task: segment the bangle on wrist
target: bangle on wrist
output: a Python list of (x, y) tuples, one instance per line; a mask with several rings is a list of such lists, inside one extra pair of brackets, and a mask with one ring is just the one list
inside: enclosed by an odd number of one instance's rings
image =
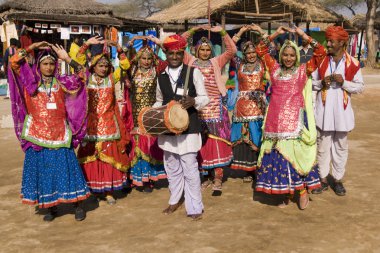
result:
[(34, 49), (33, 50), (30, 46), (25, 50), (26, 52), (27, 53), (31, 53)]
[(315, 48), (318, 44), (318, 42), (314, 39), (310, 37), (309, 38), (310, 42), (309, 42), (312, 47)]
[(269, 46), (270, 44), (270, 36), (266, 35), (267, 36), (262, 36), (262, 40), (266, 46)]
[(18, 52), (19, 59), (20, 58), (26, 57), (27, 53), (28, 53), (27, 50), (23, 49), (20, 49)]
[(227, 33), (224, 29), (220, 31), (220, 35), (223, 36), (225, 36)]
[(233, 38), (237, 39), (235, 40), (238, 41), (242, 38), (236, 34), (234, 34)]

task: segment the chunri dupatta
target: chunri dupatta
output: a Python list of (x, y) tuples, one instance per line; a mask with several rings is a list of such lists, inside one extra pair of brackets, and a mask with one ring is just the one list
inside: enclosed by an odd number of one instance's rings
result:
[[(23, 151), (25, 151), (30, 147), (36, 150), (40, 150), (43, 148), (26, 140), (21, 139), (21, 135), (25, 118), (27, 114), (27, 110), (25, 102), (25, 97), (24, 88), (28, 96), (33, 96), (37, 91), (40, 81), (41, 74), (38, 65), (39, 59), (49, 51), (44, 49), (39, 55), (35, 64), (31, 67), (24, 59), (19, 59), (17, 53), (11, 60), (15, 61), (9, 65), (8, 72), (10, 95), (12, 103), (11, 106), (14, 123), (15, 133), (21, 144)], [(65, 107), (67, 116), (67, 120), (72, 131), (72, 143), (75, 148), (77, 146), (86, 134), (86, 125), (87, 121), (86, 117), (87, 111), (87, 95), (83, 80), (77, 75), (65, 76), (58, 76), (58, 66), (57, 61), (54, 75), (65, 92)], [(19, 69), (12, 69), (18, 60)]]

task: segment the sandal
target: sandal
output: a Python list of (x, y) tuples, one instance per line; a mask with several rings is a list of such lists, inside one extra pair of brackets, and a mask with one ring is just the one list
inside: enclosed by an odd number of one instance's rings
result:
[(212, 196), (221, 196), (222, 194), (222, 181), (219, 179), (215, 179), (213, 183), (213, 189), (212, 187), (213, 191)]
[(253, 177), (251, 176), (246, 176), (244, 177), (243, 178), (243, 183), (251, 183), (253, 181)]
[(201, 189), (202, 191), (206, 189), (211, 186), (212, 182), (211, 180), (208, 180), (204, 181), (201, 185)]
[(115, 198), (111, 195), (106, 195), (107, 204), (111, 205), (115, 205), (116, 203), (116, 202)]

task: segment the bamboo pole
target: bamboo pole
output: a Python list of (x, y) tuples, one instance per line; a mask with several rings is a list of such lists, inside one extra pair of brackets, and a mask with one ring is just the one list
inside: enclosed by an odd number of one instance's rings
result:
[(259, 5), (258, 0), (255, 0), (256, 13), (259, 14), (260, 14)]
[(361, 36), (359, 46), (358, 60), (360, 63), (361, 53), (362, 45), (364, 34), (364, 30), (361, 31)]
[[(211, 26), (211, 0), (208, 0), (208, 24), (210, 28)], [(210, 41), (211, 37), (211, 32), (209, 29), (208, 34), (208, 38)]]
[(244, 16), (261, 17), (278, 17), (293, 16), (293, 14), (292, 13), (274, 14), (266, 14), (262, 13), (260, 14), (248, 12), (231, 11), (227, 11), (224, 13), (229, 14), (231, 14)]

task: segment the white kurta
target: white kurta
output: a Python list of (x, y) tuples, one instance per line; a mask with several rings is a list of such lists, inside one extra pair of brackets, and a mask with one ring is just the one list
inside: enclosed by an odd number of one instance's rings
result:
[[(322, 104), (321, 90), (323, 87), (318, 71), (316, 71), (312, 74), (313, 82), (313, 90), (318, 91), (316, 100), (315, 111), (316, 124), (319, 129), (323, 131), (335, 131), (348, 132), (353, 130), (355, 123), (353, 110), (351, 104), (351, 99), (349, 94), (347, 109), (344, 109), (343, 100), (343, 90), (346, 90), (350, 94), (362, 93), (364, 86), (363, 79), (360, 68), (352, 80), (350, 81), (344, 80), (342, 87), (337, 86), (335, 82), (332, 82), (331, 86), (328, 90), (325, 105)], [(345, 78), (345, 65), (344, 63), (346, 59), (345, 54), (341, 60), (337, 65), (330, 55), (330, 63), (328, 68), (327, 68), (325, 76), (329, 76), (333, 73), (340, 74)]]
[[(158, 146), (165, 151), (181, 155), (193, 152), (198, 152), (202, 145), (202, 139), (200, 133), (193, 133), (195, 134), (171, 135), (162, 135), (158, 136)], [(202, 73), (198, 69), (194, 69), (193, 76), (194, 85), (195, 87), (197, 96), (195, 98), (195, 109), (200, 110), (209, 103), (209, 99), (204, 85), (204, 79)], [(175, 81), (177, 81), (182, 70), (183, 65), (182, 65), (176, 69), (167, 67), (165, 70), (166, 73), (171, 76), (170, 80), (172, 85), (173, 93), (175, 90), (176, 85)], [(162, 93), (160, 89), (159, 83), (157, 83), (156, 96), (156, 103), (152, 106), (157, 107), (162, 106), (163, 98)]]

